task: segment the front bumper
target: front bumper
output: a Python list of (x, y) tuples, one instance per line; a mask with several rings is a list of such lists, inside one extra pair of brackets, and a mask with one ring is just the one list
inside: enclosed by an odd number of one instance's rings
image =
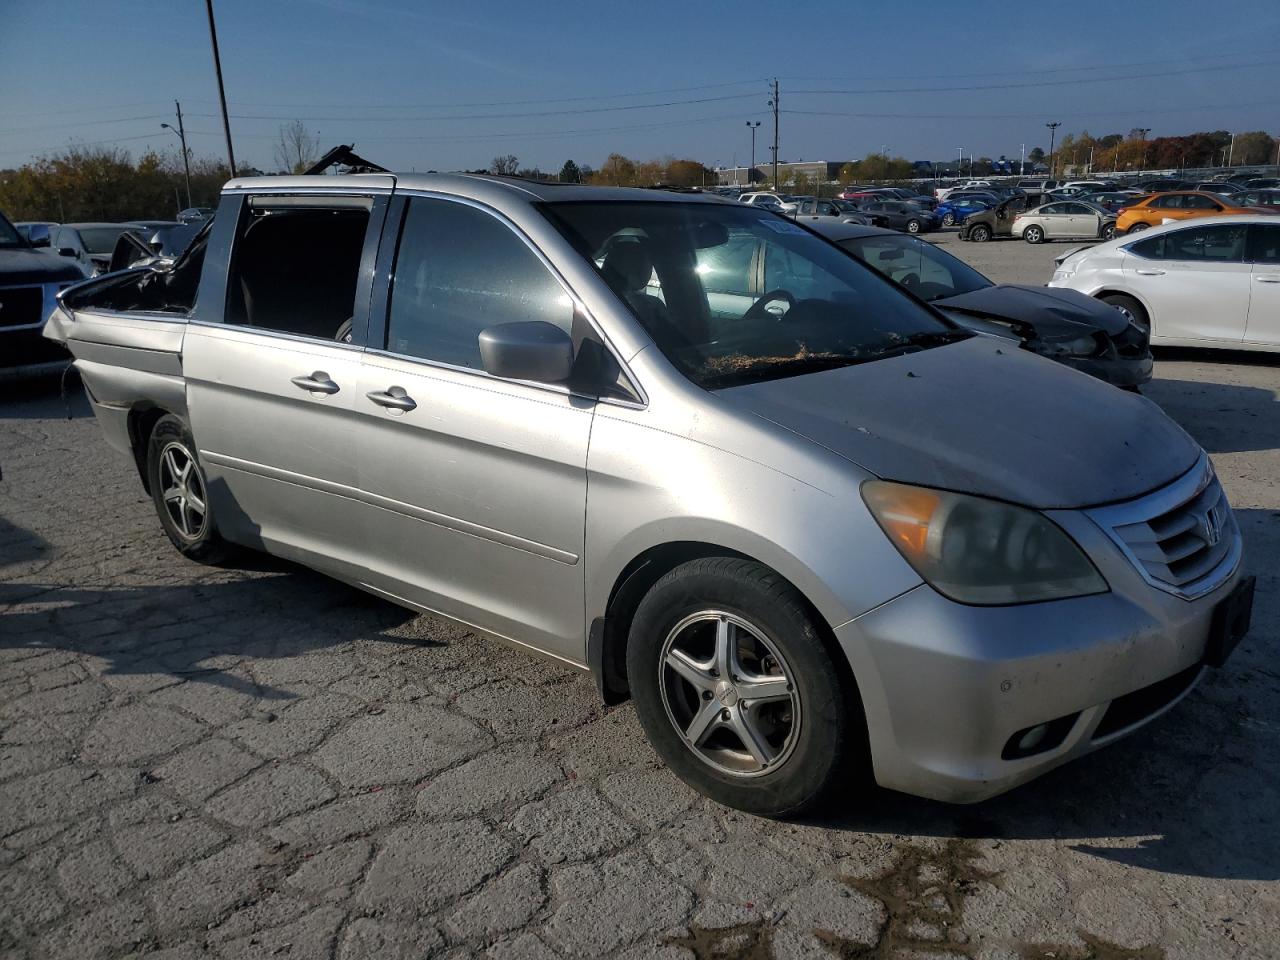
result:
[(1152, 380), (1154, 361), (1149, 350), (1145, 356), (1129, 358), (1121, 357), (1078, 357), (1050, 355), (1049, 357), (1073, 368), (1117, 387), (1138, 387)]
[[(1239, 565), (1209, 592), (1190, 602), (1151, 586), (1090, 518), (1075, 510), (1049, 513), (1092, 557), (1112, 589), (1106, 594), (1029, 605), (986, 607), (959, 605), (923, 584), (839, 627), (835, 632), (857, 678), (865, 712), (875, 777), (884, 787), (948, 802), (973, 803), (997, 795), (1127, 734), (1169, 709), (1201, 679), (1215, 609), (1242, 578)], [(1058, 743), (1031, 755), (1005, 759), (1017, 733), (1064, 717)]]

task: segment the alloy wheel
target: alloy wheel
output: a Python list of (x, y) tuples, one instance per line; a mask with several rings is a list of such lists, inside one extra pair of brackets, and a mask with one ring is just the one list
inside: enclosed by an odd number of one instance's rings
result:
[(178, 532), (187, 540), (196, 540), (203, 534), (207, 521), (207, 500), (203, 481), (193, 455), (183, 443), (170, 442), (162, 449), (159, 460), (159, 475), (164, 505)]
[(686, 617), (671, 630), (662, 647), (659, 663), (659, 686), (666, 714), (687, 747), (703, 762), (733, 777), (750, 778), (775, 770), (788, 759), (796, 743), (802, 720), (801, 702), (791, 669), (777, 647), (753, 623), (725, 611), (703, 610)]

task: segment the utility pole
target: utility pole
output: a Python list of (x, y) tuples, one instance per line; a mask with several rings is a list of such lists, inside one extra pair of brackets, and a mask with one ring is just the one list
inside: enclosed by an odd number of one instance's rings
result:
[(231, 178), (236, 178), (236, 168), (227, 108), (213, 8), (212, 0), (206, 0), (207, 11), (212, 49), (228, 156), (230, 174)]
[(175, 100), (178, 125), (176, 129), (166, 123), (162, 123), (161, 127), (176, 132), (180, 139), (184, 162), (185, 182), (188, 208), (192, 207), (191, 186), (189, 159), (189, 153), (186, 142), (181, 109), (179, 101)]
[(1026, 146), (1024, 142), (1021, 146), (1021, 151), (1019, 173), (1020, 176), (1025, 176), (1025, 164)]
[(957, 179), (963, 174), (963, 147), (959, 147), (958, 150), (959, 154), (957, 172)]
[(1236, 136), (1236, 132), (1232, 132), (1228, 156), (1227, 166), (1232, 166), (1234, 159), (1234, 144)]
[(756, 154), (756, 134), (757, 128), (761, 125), (761, 121), (746, 121), (746, 124), (750, 130), (751, 138), (751, 153), (750, 166), (748, 172), (748, 185), (754, 185), (754, 170)]
[(1138, 128), (1142, 144), (1140, 170), (1145, 170), (1146, 150), (1146, 136), (1151, 132), (1151, 128)]
[(1055, 176), (1056, 166), (1056, 159), (1054, 155), (1054, 146), (1056, 135), (1056, 129), (1063, 124), (1060, 122), (1046, 122), (1045, 126), (1051, 130), (1051, 145), (1049, 153), (1050, 159), (1050, 177)]
[(773, 147), (773, 178), (775, 191), (779, 190), (779, 84), (776, 76), (772, 84), (773, 92), (772, 98), (767, 104), (772, 107), (774, 132)]

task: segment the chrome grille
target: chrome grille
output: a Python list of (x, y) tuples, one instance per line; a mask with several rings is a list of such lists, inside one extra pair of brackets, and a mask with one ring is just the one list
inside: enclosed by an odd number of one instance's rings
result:
[(1204, 594), (1221, 584), (1237, 566), (1241, 550), (1239, 530), (1223, 490), (1207, 458), (1203, 456), (1196, 467), (1170, 485), (1143, 498), (1089, 511), (1089, 515), (1105, 530), (1151, 584), (1188, 600)]

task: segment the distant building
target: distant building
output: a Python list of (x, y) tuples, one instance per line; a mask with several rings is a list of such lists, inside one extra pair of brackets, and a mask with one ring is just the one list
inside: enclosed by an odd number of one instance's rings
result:
[[(840, 168), (850, 161), (796, 161), (794, 162), (781, 162), (777, 165), (780, 184), (794, 183), (799, 176), (810, 180), (837, 181)], [(762, 163), (753, 168), (734, 166), (717, 170), (719, 184), (726, 185), (772, 182), (774, 166), (770, 163)]]

